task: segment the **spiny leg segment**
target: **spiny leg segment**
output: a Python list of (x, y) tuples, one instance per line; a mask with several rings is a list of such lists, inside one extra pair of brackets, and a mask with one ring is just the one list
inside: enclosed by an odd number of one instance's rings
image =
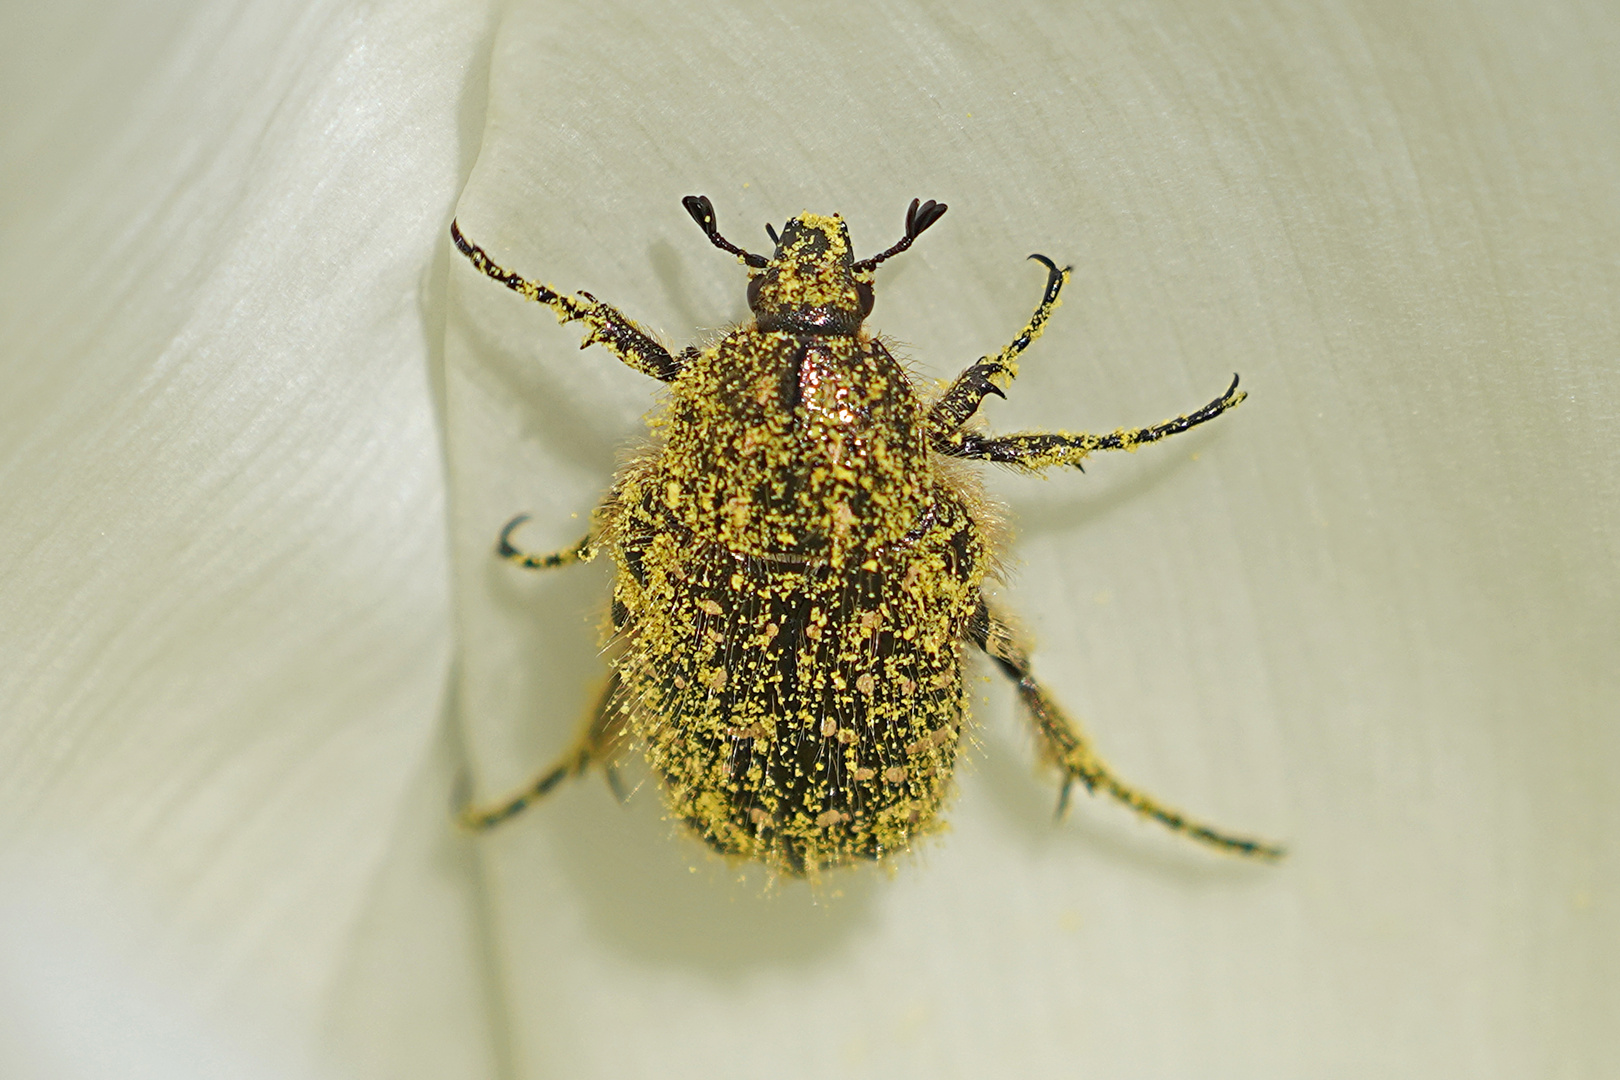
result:
[(546, 285), (530, 281), (497, 265), (481, 248), (466, 239), (453, 219), (451, 226), (451, 236), (458, 250), (482, 273), (529, 299), (550, 307), (556, 314), (560, 323), (580, 321), (588, 328), (580, 348), (596, 343), (601, 344), (627, 365), (642, 373), (667, 383), (677, 377), (695, 350), (686, 350), (677, 358), (621, 312), (584, 292), (573, 296), (560, 294)]
[(1103, 435), (1061, 432), (1048, 433), (1030, 432), (998, 436), (989, 436), (968, 432), (956, 432), (953, 445), (943, 451), (951, 456), (995, 461), (1034, 471), (1060, 465), (1081, 467), (1085, 458), (1098, 451), (1111, 450), (1133, 451), (1136, 447), (1178, 434), (1215, 418), (1243, 401), (1247, 395), (1238, 389), (1238, 376), (1234, 375), (1233, 381), (1223, 394), (1195, 411), (1152, 426), (1130, 430), (1122, 429)]
[(1005, 391), (1017, 374), (1017, 357), (1041, 335), (1073, 267), (1060, 268), (1042, 254), (1030, 255), (1049, 269), (1043, 298), (1021, 333), (994, 358), (983, 358), (962, 372), (930, 411), (929, 421), (934, 449), (948, 456), (995, 461), (1034, 471), (1062, 464), (1081, 468), (1084, 458), (1102, 450), (1133, 450), (1138, 446), (1178, 434), (1214, 418), (1243, 401), (1247, 394), (1239, 391), (1237, 375), (1224, 394), (1195, 411), (1149, 427), (1117, 430), (1108, 434), (1027, 432), (1001, 436), (990, 436), (962, 429), (989, 394), (1005, 397)]
[(462, 827), (472, 831), (486, 831), (516, 815), (549, 793), (568, 777), (581, 775), (593, 764), (601, 764), (607, 769), (610, 783), (620, 795), (611, 765), (627, 735), (627, 718), (621, 698), (619, 675), (615, 672), (610, 677), (593, 710), (590, 724), (571, 749), (558, 761), (537, 775), (532, 782), (516, 794), (501, 802), (484, 806), (469, 806), (459, 811), (458, 820)]
[(994, 616), (982, 602), (967, 628), (969, 640), (985, 652), (1016, 685), (1051, 758), (1066, 772), (1065, 784), (1059, 805), (1060, 817), (1067, 806), (1070, 787), (1076, 780), (1092, 792), (1100, 789), (1139, 813), (1197, 841), (1229, 852), (1270, 860), (1282, 859), (1286, 849), (1261, 841), (1227, 834), (1189, 818), (1120, 780), (1094, 751), (1084, 733), (1063, 711), (1032, 675), (1027, 654), (1008, 625)]
[(1073, 267), (1060, 268), (1043, 255), (1034, 254), (1028, 257), (1048, 267), (1048, 277), (1042, 300), (1019, 335), (993, 358), (984, 357), (960, 374), (946, 393), (931, 409), (929, 418), (935, 449), (953, 456), (969, 436), (960, 429), (977, 411), (985, 397), (992, 394), (1005, 398), (1005, 391), (1018, 373), (1017, 357), (1041, 335)]

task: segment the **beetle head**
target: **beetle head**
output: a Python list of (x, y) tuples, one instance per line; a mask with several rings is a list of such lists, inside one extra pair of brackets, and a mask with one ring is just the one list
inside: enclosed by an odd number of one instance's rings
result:
[(943, 216), (948, 207), (942, 203), (913, 199), (907, 211), (904, 237), (888, 249), (858, 262), (853, 260), (847, 229), (839, 215), (825, 216), (806, 212), (787, 222), (780, 237), (768, 224), (765, 229), (777, 247), (772, 258), (745, 251), (720, 235), (711, 201), (704, 195), (687, 195), (681, 202), (715, 246), (730, 253), (758, 272), (751, 278), (747, 296), (759, 330), (834, 336), (854, 335), (873, 307), (872, 273), (880, 263), (908, 249), (920, 234)]
[(751, 278), (747, 296), (760, 330), (829, 335), (854, 334), (873, 307), (873, 293), (869, 273), (857, 273), (847, 229), (839, 215), (825, 216), (806, 212), (788, 221), (778, 239), (775, 253), (761, 272)]

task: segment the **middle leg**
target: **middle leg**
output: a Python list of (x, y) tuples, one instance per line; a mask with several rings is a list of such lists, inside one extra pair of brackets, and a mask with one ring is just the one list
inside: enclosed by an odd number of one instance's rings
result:
[(593, 543), (593, 534), (589, 533), (574, 545), (566, 549), (541, 555), (525, 552), (513, 546), (510, 540), (511, 532), (530, 519), (528, 514), (522, 514), (511, 520), (501, 531), (496, 552), (502, 558), (528, 569), (551, 569), (593, 560), (596, 553)]
[(610, 784), (619, 793), (612, 769), (613, 761), (622, 748), (628, 732), (625, 703), (622, 699), (619, 675), (614, 671), (596, 704), (590, 724), (560, 760), (538, 774), (531, 783), (514, 795), (500, 802), (483, 806), (470, 805), (459, 811), (458, 820), (463, 828), (477, 832), (486, 831), (516, 815), (549, 793), (568, 777), (582, 775), (593, 763), (600, 764), (607, 770)]

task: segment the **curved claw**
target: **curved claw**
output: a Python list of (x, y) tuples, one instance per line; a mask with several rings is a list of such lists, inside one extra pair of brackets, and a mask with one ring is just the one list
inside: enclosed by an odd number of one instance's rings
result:
[(628, 803), (630, 794), (625, 788), (617, 767), (608, 763), (604, 768), (605, 777), (608, 785), (617, 802), (623, 805)]
[(515, 517), (500, 531), (497, 552), (502, 558), (509, 558), (520, 553), (510, 542), (509, 537), (512, 532), (530, 519), (531, 515), (525, 513)]

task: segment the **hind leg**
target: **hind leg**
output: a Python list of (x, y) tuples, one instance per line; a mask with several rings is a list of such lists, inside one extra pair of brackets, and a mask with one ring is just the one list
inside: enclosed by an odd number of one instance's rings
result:
[(611, 765), (627, 736), (627, 716), (619, 697), (620, 682), (616, 671), (609, 679), (593, 710), (591, 721), (574, 745), (562, 758), (538, 774), (530, 784), (504, 801), (483, 806), (471, 805), (462, 809), (458, 815), (459, 825), (471, 831), (486, 831), (516, 815), (549, 793), (566, 778), (583, 774), (592, 764), (600, 764), (607, 770), (610, 784), (618, 791)]
[(1229, 852), (1271, 860), (1282, 858), (1284, 848), (1254, 839), (1234, 836), (1191, 819), (1119, 779), (1097, 755), (1081, 728), (1063, 712), (1043, 687), (1034, 679), (1026, 652), (1009, 627), (982, 604), (967, 628), (969, 639), (985, 652), (1013, 682), (1042, 739), (1048, 757), (1066, 772), (1064, 787), (1059, 804), (1059, 816), (1066, 810), (1070, 789), (1076, 780), (1090, 791), (1101, 790), (1141, 814), (1197, 841)]

